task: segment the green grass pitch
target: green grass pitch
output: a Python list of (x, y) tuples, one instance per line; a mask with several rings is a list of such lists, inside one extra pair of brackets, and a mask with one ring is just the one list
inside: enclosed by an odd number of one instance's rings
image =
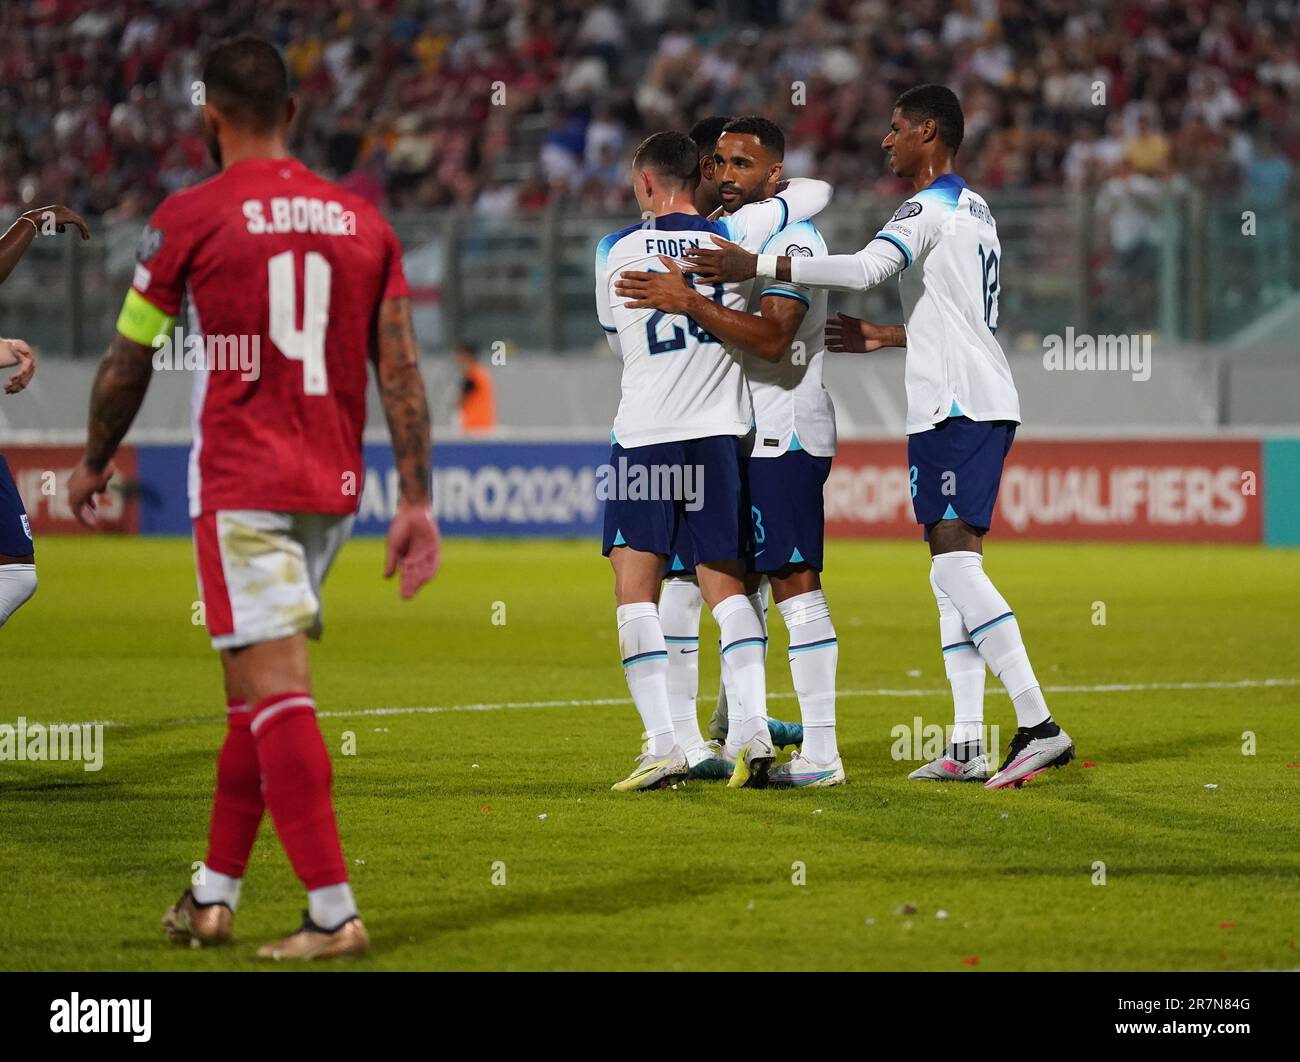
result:
[[(1015, 609), (1054, 713), (1074, 737), (1080, 758), (1014, 792), (906, 782), (912, 763), (891, 759), (894, 726), (951, 721), (922, 543), (831, 543), (826, 583), (840, 639), (840, 741), (850, 785), (820, 792), (728, 791), (718, 782), (635, 796), (610, 793), (638, 750), (639, 725), (618, 665), (610, 571), (592, 542), (451, 540), (440, 579), (411, 604), (380, 580), (382, 542), (357, 539), (345, 549), (325, 588), (326, 638), (313, 652), (315, 691), (335, 765), (335, 799), (354, 888), (374, 942), (360, 969), (1269, 969), (1300, 967), (1297, 704), (1300, 700), (1300, 552), (1226, 547), (990, 543), (988, 569)], [(255, 848), (230, 948), (194, 952), (167, 945), (158, 921), (204, 852), (214, 761), (224, 728), (218, 664), (193, 616), (192, 546), (181, 539), (44, 539), (39, 545), (40, 592), (0, 635), (0, 722), (107, 720), (103, 770), (88, 774), (76, 763), (0, 763), (0, 967), (8, 969), (257, 969), (256, 945), (295, 928), (304, 899), (267, 820)], [(780, 619), (774, 612), (769, 677), (773, 715), (796, 719)], [(705, 617), (700, 705), (706, 719), (718, 679), (712, 620)], [(1009, 740), (1015, 720), (1001, 686), (990, 676), (986, 717)], [(347, 731), (355, 734), (355, 756), (340, 755)]]

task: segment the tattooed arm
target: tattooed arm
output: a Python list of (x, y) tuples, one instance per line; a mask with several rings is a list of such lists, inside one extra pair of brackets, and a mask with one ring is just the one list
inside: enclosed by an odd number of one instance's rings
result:
[(389, 530), (385, 578), (401, 570), (401, 597), (408, 598), (435, 575), (440, 564), (440, 543), (438, 527), (431, 510), (429, 493), (431, 436), (427, 400), (419, 366), (419, 352), (412, 325), (409, 296), (384, 299), (380, 305), (373, 351), (378, 387), (388, 423), (400, 485), (400, 501)]
[(151, 376), (153, 351), (151, 347), (133, 341), (118, 333), (98, 369), (91, 394), (86, 447), (82, 460), (68, 481), (69, 507), (80, 522), (90, 525), (95, 523), (94, 496), (103, 493), (113, 472), (111, 460), (135, 418), (144, 399)]

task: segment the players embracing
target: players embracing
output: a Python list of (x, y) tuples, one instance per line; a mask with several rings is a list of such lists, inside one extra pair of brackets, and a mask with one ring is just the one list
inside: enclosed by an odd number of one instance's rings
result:
[[(829, 786), (846, 780), (836, 740), (834, 695), (839, 645), (822, 585), (824, 522), (823, 490), (836, 448), (835, 413), (821, 378), (827, 293), (781, 280), (752, 285), (746, 305), (735, 309), (709, 300), (671, 258), (662, 257), (663, 270), (624, 270), (615, 286), (615, 293), (630, 300), (627, 306), (684, 315), (721, 340), (743, 368), (753, 402), (755, 430), (746, 471), (750, 511), (747, 590), (760, 617), (765, 613), (766, 579), (789, 633), (788, 658), (803, 725), (790, 727), (800, 748), (769, 775), (775, 787)], [(700, 197), (730, 217), (773, 196), (781, 179), (785, 145), (781, 129), (764, 117), (746, 116), (730, 120), (710, 118), (692, 130), (704, 154)], [(699, 610), (694, 585), (680, 578), (666, 583), (660, 605), (666, 630), (689, 643), (692, 622), (697, 643)], [(807, 256), (826, 255), (826, 244), (810, 219), (793, 218), (758, 249)], [(729, 742), (720, 755), (727, 766), (736, 754), (730, 731), (737, 715), (733, 697), (724, 681), (724, 693), (710, 730)], [(780, 744), (788, 725), (771, 721), (772, 738)], [(672, 664), (685, 669), (696, 658), (672, 653)], [(673, 568), (688, 569), (688, 564), (675, 554)], [(722, 122), (710, 140), (709, 122)]]
[[(906, 346), (907, 438), (915, 518), (924, 528), (932, 559), (930, 581), (939, 609), (942, 653), (953, 693), (956, 722), (951, 743), (935, 761), (911, 773), (913, 778), (981, 782), (989, 789), (1017, 786), (1048, 768), (1065, 765), (1074, 756), (1073, 742), (1051, 715), (1029, 659), (1015, 615), (983, 569), (983, 539), (990, 527), (1003, 466), (1020, 419), (1019, 399), (1007, 361), (995, 337), (1002, 266), (996, 224), (989, 206), (955, 171), (954, 159), (964, 135), (964, 117), (956, 94), (942, 85), (921, 85), (900, 95), (882, 145), (894, 174), (913, 183), (914, 192), (879, 232), (856, 254), (812, 258), (790, 253), (756, 253), (737, 245), (719, 245), (690, 252), (699, 281), (732, 282), (754, 278), (860, 292), (898, 275), (905, 324), (887, 327), (842, 315), (826, 329), (828, 350), (866, 352), (889, 346)], [(1013, 704), (1019, 726), (1000, 769), (990, 774), (981, 738), (985, 665), (1001, 680)]]
[[(613, 462), (629, 441), (639, 444), (636, 460), (685, 464), (719, 446), (670, 452), (646, 450), (643, 433), (630, 438), (637, 414), (654, 416), (656, 436), (683, 438), (704, 406), (727, 414), (726, 470), (704, 463), (704, 507), (697, 513), (680, 499), (652, 501), (614, 498), (606, 502), (604, 551), (614, 564), (621, 650), (630, 689), (645, 726), (648, 745), (634, 773), (615, 789), (653, 789), (687, 777), (728, 777), (730, 787), (829, 784), (844, 780), (834, 741), (835, 638), (817, 574), (821, 563), (821, 492), (834, 444), (833, 412), (819, 375), (824, 296), (815, 332), (796, 344), (812, 300), (792, 284), (760, 290), (746, 281), (697, 283), (680, 266), (691, 250), (731, 239), (758, 252), (784, 235), (825, 249), (814, 229), (797, 229), (829, 200), (830, 187), (815, 180), (780, 181), (784, 139), (775, 124), (754, 116), (728, 123), (712, 154), (711, 188), (700, 188), (702, 144), (676, 133), (659, 133), (644, 142), (632, 162), (637, 196), (649, 220), (603, 240), (597, 254), (597, 307), (611, 346), (624, 362), (622, 402), (615, 425)], [(679, 678), (675, 713), (669, 691), (672, 670), (660, 608), (655, 603), (669, 564), (693, 572), (719, 626), (723, 678), (727, 691), (726, 747), (703, 741), (694, 714), (694, 696), (682, 697)], [(814, 666), (796, 670), (796, 687), (825, 759), (815, 771), (801, 756), (773, 771), (775, 728), (766, 717), (766, 633), (752, 569), (757, 559), (772, 575), (778, 603), (791, 627), (792, 662), (807, 653)], [(794, 396), (802, 380), (825, 398), (810, 401), (817, 413), (796, 418)], [(647, 231), (685, 229), (699, 235), (675, 246), (645, 235)], [(753, 498), (752, 454), (762, 449), (771, 472), (758, 476), (760, 506)], [(752, 371), (772, 380), (771, 400), (751, 399)], [(694, 636), (677, 631), (676, 641), (698, 643), (698, 604), (694, 605)], [(713, 197), (725, 211), (712, 221), (700, 215)], [(779, 526), (780, 539), (767, 538), (769, 513)], [(748, 356), (772, 364), (770, 371), (745, 365)], [(669, 150), (674, 164), (666, 171), (660, 150)], [(814, 452), (804, 452), (801, 432), (811, 440)], [(626, 576), (635, 564), (635, 586)]]

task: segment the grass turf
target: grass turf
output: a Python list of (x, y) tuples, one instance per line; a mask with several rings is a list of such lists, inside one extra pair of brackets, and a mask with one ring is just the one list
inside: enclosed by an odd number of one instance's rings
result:
[[(590, 542), (451, 540), (445, 544), (445, 573), (412, 604), (379, 580), (383, 543), (358, 539), (344, 551), (325, 589), (327, 637), (313, 652), (315, 691), (335, 765), (335, 798), (354, 887), (374, 942), (367, 969), (1251, 969), (1299, 967), (1300, 853), (1294, 843), (1300, 780), (1295, 724), (1300, 685), (1097, 691), (1096, 686), (1300, 678), (1296, 632), (1300, 553), (1223, 547), (991, 543), (989, 571), (1015, 609), (1055, 714), (1074, 736), (1080, 759), (1013, 792), (905, 781), (913, 763), (893, 760), (895, 726), (951, 721), (925, 557), (920, 543), (830, 543), (826, 584), (840, 638), (840, 741), (850, 785), (829, 791), (733, 792), (714, 782), (637, 796), (609, 792), (636, 755), (639, 724), (631, 704), (553, 704), (628, 697), (617, 660), (610, 572)], [(181, 539), (43, 539), (39, 551), (40, 591), (0, 635), (0, 723), (107, 720), (103, 770), (90, 774), (74, 763), (0, 763), (0, 967), (7, 969), (259, 969), (254, 946), (296, 927), (303, 894), (266, 821), (254, 851), (231, 948), (197, 952), (167, 946), (157, 922), (204, 851), (214, 760), (224, 730), (218, 665), (193, 615), (192, 547)], [(780, 619), (772, 613), (771, 714), (796, 719)], [(704, 620), (700, 715), (706, 719), (718, 678), (711, 619)], [(991, 675), (986, 716), (1009, 740), (1015, 718)], [(466, 708), (362, 715), (386, 707)], [(1255, 734), (1257, 753), (1243, 755), (1243, 731)], [(355, 734), (355, 756), (340, 755), (346, 732)]]

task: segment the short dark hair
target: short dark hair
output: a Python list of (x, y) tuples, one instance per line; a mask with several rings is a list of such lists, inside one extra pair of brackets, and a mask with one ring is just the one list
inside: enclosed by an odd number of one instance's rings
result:
[(252, 35), (242, 35), (219, 42), (205, 59), (202, 76), (206, 100), (237, 126), (250, 132), (267, 133), (284, 123), (289, 91), (288, 70), (278, 50), (271, 43)]
[(763, 148), (777, 160), (784, 160), (785, 144), (784, 134), (776, 124), (768, 119), (757, 115), (735, 117), (724, 126), (723, 133), (747, 134), (755, 136)]
[(725, 127), (732, 119), (724, 116), (711, 116), (698, 121), (690, 131), (689, 136), (696, 145), (700, 156), (713, 156), (715, 145)]
[(653, 134), (639, 145), (633, 157), (633, 170), (649, 170), (663, 177), (687, 184), (699, 177), (699, 151), (694, 141), (684, 133), (666, 131)]
[(959, 148), (964, 137), (964, 117), (960, 103), (954, 92), (945, 86), (936, 84), (926, 84), (909, 89), (898, 97), (895, 107), (911, 121), (930, 119), (935, 121), (939, 139), (955, 154)]

